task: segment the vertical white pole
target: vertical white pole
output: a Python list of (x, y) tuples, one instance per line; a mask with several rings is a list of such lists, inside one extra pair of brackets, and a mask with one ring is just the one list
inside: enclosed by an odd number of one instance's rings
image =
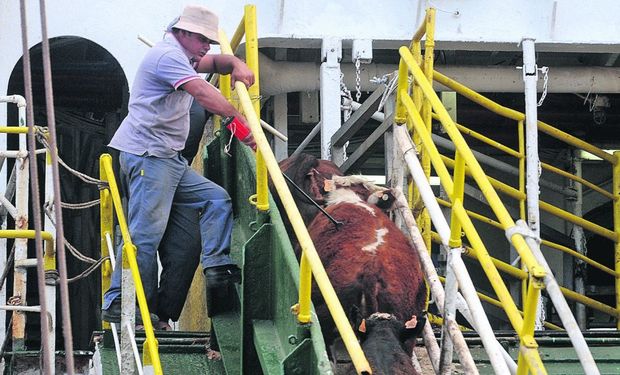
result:
[[(275, 95), (273, 99), (274, 101), (274, 127), (279, 131), (286, 136), (288, 135), (288, 120), (287, 116), (288, 112), (287, 101), (287, 93), (282, 93), (284, 94)], [(280, 161), (288, 157), (288, 142), (282, 140), (277, 137), (274, 137), (275, 142), (274, 143), (275, 148), (274, 152), (276, 160)]]
[[(585, 272), (585, 264), (582, 260), (575, 259), (575, 290), (578, 294), (585, 295), (585, 284), (584, 280)], [(572, 188), (577, 192), (573, 205), (573, 212), (577, 217), (582, 217), (583, 213), (582, 207), (583, 201), (583, 191), (582, 184), (569, 180)], [(572, 236), (574, 240), (576, 250), (581, 254), (585, 254), (586, 250), (585, 241), (585, 237), (583, 229), (577, 225), (573, 225), (572, 230)], [(586, 306), (577, 302), (576, 307), (576, 319), (580, 329), (584, 331), (587, 327), (586, 314)], [(576, 150), (573, 157), (574, 174), (578, 177), (582, 177), (582, 161), (579, 155), (580, 151)]]
[[(6, 238), (0, 238), (0, 272), (4, 271), (6, 267), (7, 253), (7, 247), (6, 249), (7, 242)], [(7, 186), (7, 174), (8, 164), (5, 158), (2, 168), (0, 168), (0, 194), (5, 194)], [(0, 310), (0, 343), (3, 343), (6, 337), (5, 335), (6, 319), (6, 310)], [(0, 136), (0, 151), (7, 151), (7, 139), (6, 134), (2, 133)], [(0, 287), (0, 305), (6, 305), (6, 287)], [(0, 229), (7, 229), (7, 214), (5, 214), (0, 217)], [(0, 125), (8, 125), (6, 122), (6, 111), (0, 111)], [(0, 371), (4, 372), (4, 360), (0, 357)], [(4, 100), (0, 101), (0, 102), (4, 102)]]
[(540, 235), (539, 210), (539, 166), (537, 116), (537, 68), (535, 58), (535, 52), (534, 39), (526, 38), (522, 40), (523, 52), (523, 77), (525, 88), (526, 128), (526, 172), (527, 178), (526, 182), (527, 210), (528, 224), (530, 228), (536, 235)]
[[(16, 229), (20, 230), (24, 230), (28, 229), (28, 190), (29, 174), (27, 151), (26, 134), (19, 134), (19, 149), (21, 156), (17, 158), (15, 162), (16, 174), (16, 181), (15, 204), (17, 211), (17, 216), (15, 222)], [(13, 313), (13, 325), (12, 329), (14, 350), (24, 350), (25, 336), (26, 314), (20, 310)], [(27, 269), (21, 265), (14, 267), (14, 280), (13, 295), (21, 298), (21, 305), (26, 305)], [(20, 239), (15, 239), (15, 265), (27, 258), (27, 239), (22, 238)], [(19, 127), (26, 127), (26, 110), (25, 106), (19, 106)]]
[[(538, 74), (535, 55), (535, 43), (533, 38), (525, 38), (522, 40), (523, 56), (523, 77), (525, 89), (526, 127), (526, 189), (528, 225), (536, 237), (540, 239), (540, 221), (539, 198), (540, 192), (539, 187), (540, 163), (538, 149), (537, 108), (537, 86)], [(544, 329), (544, 309), (541, 303), (542, 299), (540, 297), (535, 327), (536, 331)]]
[(320, 91), (321, 139), (321, 158), (334, 161), (335, 164), (340, 165), (344, 162), (343, 148), (334, 149), (332, 155), (331, 144), (331, 138), (341, 125), (340, 96), (340, 78), (341, 40), (336, 38), (325, 38), (322, 43), (322, 63), (320, 69)]
[[(131, 330), (127, 327), (135, 327), (135, 318), (136, 306), (135, 287), (130, 268), (123, 267), (122, 271), (121, 288), (121, 302), (122, 306), (121, 317), (121, 374), (133, 374), (136, 369), (133, 354), (132, 344), (133, 336)], [(122, 257), (126, 257), (126, 251), (123, 250)], [(124, 264), (127, 259), (123, 259)]]

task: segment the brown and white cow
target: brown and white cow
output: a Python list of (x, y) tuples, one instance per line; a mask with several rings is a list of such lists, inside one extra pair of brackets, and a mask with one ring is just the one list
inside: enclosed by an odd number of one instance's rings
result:
[[(412, 346), (403, 347), (406, 336), (394, 330), (404, 328), (407, 322), (409, 335), (418, 333), (424, 322), (420, 319), (415, 330), (412, 326), (413, 317), (422, 318), (426, 299), (426, 291), (418, 258), (405, 236), (384, 212), (393, 206), (395, 199), (391, 190), (372, 184), (360, 176), (344, 176), (332, 162), (318, 159), (310, 155), (304, 154), (287, 159), (280, 163), (282, 170), (313, 199), (323, 206), (327, 213), (343, 224), (335, 225), (300, 193), (291, 189), (318, 253), (346, 312), (356, 311), (355, 326), (359, 317), (367, 317), (366, 333), (362, 337), (362, 345), (375, 373), (407, 374), (411, 367), (401, 363), (403, 358), (410, 358)], [(326, 342), (329, 346), (338, 335), (330, 315), (320, 293), (315, 284), (313, 292), (313, 300)], [(380, 319), (388, 314), (393, 319)], [(386, 372), (380, 369), (393, 368)]]
[[(325, 210), (335, 219), (343, 224), (336, 226), (324, 215), (317, 215), (308, 228), (311, 237), (327, 272), (343, 306), (348, 307), (358, 306), (362, 316), (369, 316), (373, 313), (380, 312), (393, 314), (402, 322), (408, 321), (412, 315), (421, 316), (425, 306), (426, 290), (420, 265), (417, 255), (402, 232), (376, 204), (370, 203), (387, 194), (386, 189), (369, 189), (366, 194), (359, 195), (354, 185), (359, 186), (359, 177), (347, 177), (333, 178), (334, 187), (329, 188)], [(324, 304), (315, 304), (320, 318), (327, 318), (328, 313)], [(318, 290), (313, 295), (320, 296)]]

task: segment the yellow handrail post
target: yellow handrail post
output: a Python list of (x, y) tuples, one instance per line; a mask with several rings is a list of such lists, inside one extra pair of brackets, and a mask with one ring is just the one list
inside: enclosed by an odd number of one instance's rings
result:
[[(517, 120), (518, 144), (518, 149), (519, 157), (518, 162), (519, 174), (518, 179), (519, 189), (518, 187), (519, 192), (523, 194), (519, 201), (519, 216), (522, 220), (526, 220), (526, 193), (525, 186), (526, 180), (525, 137), (525, 129), (524, 120)], [(521, 294), (522, 304), (524, 304), (526, 300), (527, 283), (527, 279), (521, 279)], [(521, 264), (521, 268), (525, 271), (525, 267), (523, 262), (518, 262)]]
[(127, 223), (124, 215), (118, 186), (114, 177), (112, 166), (112, 157), (108, 154), (102, 154), (100, 158), (100, 165), (108, 179), (109, 189), (123, 239), (123, 250), (122, 261), (124, 269), (130, 268), (136, 291), (136, 297), (142, 318), (146, 335), (146, 339), (144, 349), (144, 355), (145, 363), (152, 362), (153, 370), (156, 375), (161, 375), (163, 372), (158, 351), (158, 343), (155, 337), (145, 294), (140, 275), (136, 257), (136, 247), (132, 242)]
[(311, 322), (311, 316), (310, 312), (311, 304), (311, 291), (312, 273), (310, 265), (304, 251), (302, 254), (300, 264), (300, 275), (299, 298), (299, 311), (297, 319), (299, 323), (304, 324)]
[[(613, 194), (614, 198), (613, 203), (613, 209), (614, 231), (617, 237), (614, 243), (615, 265), (616, 274), (615, 281), (616, 310), (620, 312), (620, 276), (617, 274), (620, 274), (620, 151), (616, 151), (613, 155), (616, 161), (613, 167)], [(617, 325), (617, 329), (620, 330), (620, 315), (616, 315)]]
[[(110, 257), (108, 246), (108, 236), (112, 244), (114, 243), (113, 222), (113, 208), (111, 196), (109, 189), (100, 189), (100, 239), (101, 257)], [(101, 288), (102, 304), (103, 302), (103, 294), (109, 289), (111, 284), (112, 266), (110, 259), (108, 259), (101, 265)], [(102, 160), (100, 160), (100, 180), (107, 182), (108, 178)], [(105, 329), (110, 329), (110, 323), (103, 321), (101, 326)]]
[[(518, 333), (520, 338), (520, 344), (523, 348), (532, 349), (539, 347), (534, 338), (533, 338), (537, 313), (538, 300), (540, 296), (540, 291), (543, 286), (541, 281), (534, 278), (530, 278), (529, 286), (526, 299), (524, 300), (523, 317), (523, 326), (521, 332)], [(527, 375), (528, 371), (528, 362), (525, 354), (526, 350), (520, 350), (519, 354), (517, 375)]]
[[(434, 50), (435, 8), (428, 8), (426, 11), (425, 23), (426, 35), (424, 45), (424, 54), (423, 71), (429, 83), (433, 81), (433, 68)], [(431, 245), (431, 222), (430, 215), (417, 191), (414, 202), (414, 208), (419, 209), (419, 225), (426, 245), (430, 253)], [(422, 115), (426, 128), (431, 132), (432, 120), (432, 112), (431, 103), (428, 97), (424, 96), (422, 107)], [(421, 164), (427, 179), (430, 180), (431, 164), (429, 156), (425, 149), (421, 146), (420, 150), (421, 160)]]
[[(258, 44), (256, 13), (256, 5), (246, 5), (244, 9), (245, 30), (246, 38), (246, 61), (249, 67), (255, 75), (255, 83), (247, 89), (256, 114), (260, 119), (260, 98), (259, 75)], [(261, 151), (257, 149), (256, 156), (256, 189), (257, 193), (256, 208), (260, 211), (268, 211), (269, 207), (268, 194), (268, 174), (263, 155)]]
[[(459, 152), (456, 150), (455, 156), (454, 181), (454, 189), (451, 198), (452, 202), (458, 201), (462, 202), (464, 195), (465, 173), (465, 163)], [(455, 212), (452, 210), (451, 214), (450, 233), (449, 246), (452, 248), (458, 248), (462, 246), (461, 231), (461, 225)]]
[[(278, 193), (289, 216), (293, 228), (298, 238), (300, 246), (310, 266), (318, 287), (321, 291), (327, 306), (341, 335), (344, 344), (350, 355), (355, 368), (358, 373), (366, 372), (372, 375), (372, 371), (362, 351), (359, 343), (340, 304), (336, 294), (318, 255), (288, 188), (274, 155), (271, 151), (270, 146), (262, 130), (258, 116), (255, 111), (246, 87), (240, 82), (235, 82), (235, 89), (239, 97), (240, 103), (251, 130), (255, 137), (257, 148), (263, 152), (265, 163)], [(223, 53), (233, 54), (223, 29), (219, 30), (221, 48)]]
[(408, 89), (408, 72), (407, 67), (402, 58), (399, 64), (398, 82), (395, 111), (394, 122), (397, 124), (404, 124), (407, 120), (407, 112), (405, 107), (403, 103), (403, 97), (407, 95)]

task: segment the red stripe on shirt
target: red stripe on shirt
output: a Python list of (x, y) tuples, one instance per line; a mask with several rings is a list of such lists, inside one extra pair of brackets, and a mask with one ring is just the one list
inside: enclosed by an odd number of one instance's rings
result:
[(175, 90), (179, 88), (183, 84), (195, 79), (200, 79), (200, 76), (188, 76), (190, 77), (186, 77), (176, 82), (174, 85)]

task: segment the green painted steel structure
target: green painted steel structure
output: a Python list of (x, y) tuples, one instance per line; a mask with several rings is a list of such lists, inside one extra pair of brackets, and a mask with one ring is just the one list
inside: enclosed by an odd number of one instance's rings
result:
[[(259, 366), (264, 374), (330, 374), (331, 369), (327, 356), (319, 324), (299, 325), (290, 308), (298, 302), (299, 266), (275, 203), (270, 199), (270, 212), (259, 215), (249, 199), (256, 191), (254, 154), (246, 147), (238, 147), (231, 157), (222, 152), (218, 141), (214, 141), (207, 148), (206, 175), (227, 189), (233, 200), (233, 208), (235, 215), (235, 228), (233, 236), (233, 255), (243, 267), (243, 283), (237, 290), (240, 302), (238, 312), (213, 317), (213, 325), (219, 342), (237, 343), (239, 354), (235, 353), (234, 345), (222, 347), (222, 356), (228, 373), (257, 374)], [(239, 334), (231, 333), (239, 327)], [(228, 361), (227, 356), (235, 359)]]
[[(212, 326), (217, 335), (223, 361), (210, 361), (205, 354), (209, 334), (192, 332), (157, 332), (164, 374), (203, 374), (217, 375), (226, 374), (333, 374), (332, 368), (327, 356), (319, 324), (299, 325), (290, 307), (298, 302), (299, 266), (279, 213), (271, 199), (269, 213), (259, 214), (249, 199), (255, 192), (255, 159), (249, 148), (237, 146), (229, 156), (222, 151), (220, 143), (217, 139), (205, 148), (205, 175), (227, 189), (233, 200), (235, 219), (232, 254), (236, 261), (243, 266), (243, 284), (230, 291), (229, 300), (233, 307), (229, 312), (217, 314), (212, 318)], [(578, 374), (583, 372), (571, 345), (564, 333), (545, 332), (536, 334), (536, 338), (541, 346), (540, 351), (550, 374)], [(620, 334), (616, 332), (586, 333), (586, 338), (602, 374), (620, 374)], [(110, 332), (106, 332), (100, 353), (104, 374), (119, 374)], [(492, 368), (477, 336), (469, 334), (466, 338), (481, 374), (492, 374)], [(514, 332), (496, 332), (497, 338), (515, 359), (518, 352), (518, 340)], [(138, 348), (144, 339), (138, 332)]]

